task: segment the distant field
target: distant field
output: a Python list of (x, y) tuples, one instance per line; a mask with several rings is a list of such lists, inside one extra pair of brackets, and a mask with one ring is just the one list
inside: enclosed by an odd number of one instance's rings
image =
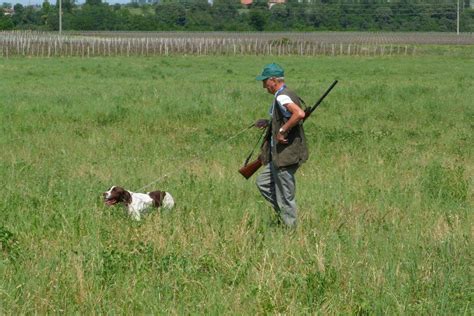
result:
[[(277, 314), (358, 314), (467, 315), (472, 313), (473, 161), (474, 74), (470, 58), (438, 56), (360, 57), (170, 56), (166, 57), (50, 58), (20, 58), (0, 59), (0, 179), (3, 184), (0, 206), (0, 314)], [(254, 79), (264, 64), (275, 60), (286, 69), (287, 81), (308, 103), (313, 103), (335, 78), (341, 82), (305, 125), (311, 157), (297, 174), (300, 227), (292, 233), (275, 226), (273, 212), (256, 191), (255, 178), (247, 181), (236, 172), (260, 134), (253, 129), (233, 137), (256, 119), (266, 116), (271, 98)], [(135, 191), (150, 183), (155, 183), (143, 190), (164, 189), (173, 193), (178, 205), (172, 212), (154, 212), (138, 223), (131, 221), (118, 209), (104, 206), (99, 195), (111, 185), (120, 185)]]
[[(0, 32), (0, 57), (15, 57), (19, 56), (36, 57), (61, 57), (150, 56), (188, 55), (247, 56), (263, 55), (272, 56), (360, 56), (439, 55), (440, 53), (474, 58), (474, 34), (464, 33), (457, 35), (453, 33), (417, 33), (373, 32), (304, 32), (300, 33), (278, 32), (259, 33), (253, 32), (112, 32), (108, 31), (98, 32), (65, 32), (61, 35), (49, 32), (10, 31), (12, 32)], [(448, 50), (445, 45), (454, 45)], [(440, 51), (439, 46), (444, 47)]]
[(470, 33), (463, 33), (459, 34), (447, 32), (330, 32), (326, 31), (322, 32), (171, 32), (133, 32), (121, 31), (117, 32), (105, 31), (72, 31), (67, 34), (90, 36), (117, 37), (155, 37), (178, 38), (205, 38), (228, 39), (253, 39), (278, 40), (283, 38), (289, 40), (298, 40), (336, 44), (404, 44), (453, 45), (474, 45), (474, 34)]

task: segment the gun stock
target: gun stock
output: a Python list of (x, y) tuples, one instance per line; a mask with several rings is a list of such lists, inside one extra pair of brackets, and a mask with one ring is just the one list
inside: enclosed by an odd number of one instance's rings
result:
[(256, 160), (247, 164), (239, 169), (239, 173), (240, 173), (247, 179), (248, 179), (262, 166), (262, 162), (258, 157)]

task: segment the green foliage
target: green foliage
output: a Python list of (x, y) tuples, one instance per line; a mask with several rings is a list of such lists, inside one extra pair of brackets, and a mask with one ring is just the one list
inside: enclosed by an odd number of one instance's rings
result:
[(103, 4), (102, 1), (103, 0), (86, 0), (86, 2), (84, 2), (88, 5), (93, 6), (101, 6)]
[(4, 15), (3, 11), (0, 8), (0, 30), (11, 30), (14, 28), (14, 24), (12, 20), (11, 16)]
[(249, 24), (254, 30), (259, 31), (264, 31), (267, 23), (267, 15), (266, 11), (259, 9), (251, 9), (249, 15)]
[[(467, 65), (471, 57), (451, 54), (452, 47), (438, 47), (439, 54), (416, 57), (254, 57), (186, 56), (135, 58), (12, 58), (0, 60), (2, 84), (0, 91), (0, 178), (3, 196), (0, 202), (0, 290), (1, 310), (6, 314), (260, 314), (462, 314), (470, 310), (472, 255), (472, 108), (474, 75)], [(258, 193), (253, 182), (243, 179), (237, 171), (261, 132), (251, 129), (235, 136), (256, 119), (267, 116), (271, 97), (254, 78), (268, 62), (277, 62), (285, 68), (287, 83), (311, 105), (335, 78), (340, 82), (305, 124), (311, 158), (297, 173), (300, 226), (293, 232), (277, 227), (273, 211)], [(140, 222), (130, 220), (119, 207), (108, 207), (101, 201), (101, 193), (112, 185), (121, 185), (133, 191), (168, 190), (178, 202), (173, 211), (154, 210)]]
[(187, 24), (186, 11), (185, 7), (181, 3), (173, 2), (166, 2), (156, 6), (156, 18), (159, 22), (162, 29), (168, 29), (172, 30), (178, 28), (183, 27)]
[[(457, 8), (455, 3), (415, 3), (411, 1), (403, 1), (354, 3), (347, 1), (289, 1), (285, 4), (276, 4), (269, 7), (266, 0), (257, 0), (247, 7), (240, 4), (239, 0), (215, 0), (211, 6), (206, 0), (186, 1), (162, 1), (155, 5), (134, 3), (125, 5), (116, 4), (111, 6), (100, 0), (87, 0), (85, 4), (79, 6), (70, 0), (62, 1), (64, 30), (121, 30), (142, 31), (165, 30), (214, 31), (316, 31), (323, 30), (338, 31), (342, 30), (361, 31), (413, 31), (452, 32), (456, 30)], [(15, 5), (15, 13), (12, 18), (13, 27), (0, 20), (0, 29), (33, 29), (40, 28), (50, 30), (58, 30), (57, 19), (58, 15), (58, 4), (52, 7), (46, 1), (40, 11), (29, 6), (24, 7), (20, 4)], [(461, 32), (473, 32), (473, 9), (467, 6), (461, 11), (460, 24)], [(48, 15), (47, 24), (44, 20)]]

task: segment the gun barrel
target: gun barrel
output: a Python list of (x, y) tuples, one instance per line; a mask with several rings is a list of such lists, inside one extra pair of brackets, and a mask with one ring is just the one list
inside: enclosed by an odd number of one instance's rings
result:
[(322, 96), (319, 99), (315, 104), (314, 106), (305, 111), (305, 117), (303, 120), (303, 121), (307, 119), (311, 114), (319, 105), (324, 99), (331, 91), (338, 82), (338, 80), (335, 80)]

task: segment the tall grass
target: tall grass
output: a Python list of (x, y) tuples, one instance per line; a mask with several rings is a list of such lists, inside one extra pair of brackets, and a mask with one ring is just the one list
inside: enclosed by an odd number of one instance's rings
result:
[[(2, 314), (49, 313), (80, 313), (265, 314), (269, 313), (380, 314), (470, 314), (472, 310), (472, 156), (473, 78), (466, 59), (433, 57), (414, 58), (284, 57), (276, 59), (261, 57), (162, 57), (158, 58), (24, 59), (0, 60), (1, 180), (3, 187), (0, 203), (0, 307)], [(275, 60), (286, 69), (287, 81), (310, 104), (335, 78), (341, 82), (305, 125), (312, 157), (297, 173), (300, 226), (292, 233), (276, 227), (273, 212), (258, 194), (253, 181), (246, 181), (236, 172), (259, 133), (251, 130), (235, 138), (229, 139), (257, 118), (266, 116), (271, 98), (254, 79), (264, 64)], [(160, 178), (150, 189), (166, 189), (178, 200), (173, 212), (154, 212), (138, 223), (127, 218), (118, 208), (107, 208), (99, 195), (111, 185), (121, 185), (133, 191)]]

